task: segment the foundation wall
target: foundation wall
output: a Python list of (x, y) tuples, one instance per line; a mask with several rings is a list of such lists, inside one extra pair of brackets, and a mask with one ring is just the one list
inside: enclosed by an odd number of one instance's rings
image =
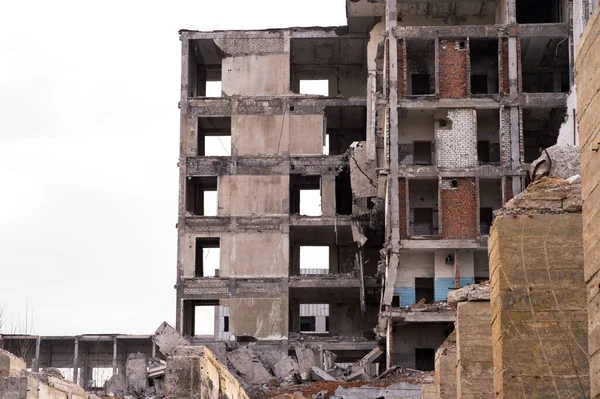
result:
[(589, 390), (587, 339), (586, 288), (583, 278), (582, 218), (580, 214), (527, 214), (510, 216), (497, 216), (489, 239), (494, 375), (494, 391), (497, 398), (523, 399), (540, 398), (548, 399), (587, 397)]
[(600, 244), (600, 178), (598, 171), (600, 167), (600, 128), (600, 91), (600, 75), (597, 70), (600, 60), (600, 9), (596, 9), (590, 19), (579, 44), (577, 59), (578, 117), (581, 148), (581, 163), (583, 214), (584, 219), (583, 230), (585, 277), (588, 288), (589, 345), (590, 363), (591, 398), (595, 399), (600, 398)]

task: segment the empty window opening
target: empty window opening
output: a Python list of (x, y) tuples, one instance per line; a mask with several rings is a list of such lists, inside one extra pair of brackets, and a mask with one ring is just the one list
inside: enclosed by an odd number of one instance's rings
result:
[(474, 252), (474, 266), (475, 282), (476, 284), (489, 279), (489, 261), (488, 254), (487, 250), (479, 250)]
[(435, 94), (435, 44), (434, 40), (413, 39), (415, 40), (408, 40), (406, 45), (407, 49), (407, 93), (410, 95), (431, 95)]
[(493, 221), (493, 209), (488, 207), (484, 207), (480, 208), (480, 233), (484, 235), (488, 235)]
[(212, 39), (204, 39), (200, 40), (190, 40), (188, 63), (188, 97), (221, 97), (221, 81), (222, 61), (224, 54)]
[(336, 176), (335, 181), (336, 209), (336, 213), (339, 215), (352, 215), (352, 195), (351, 180), (349, 170), (345, 168), (345, 169)]
[(500, 148), (499, 121), (499, 115), (497, 110), (477, 110), (477, 152), (479, 164), (490, 164), (499, 165), (501, 160)]
[(352, 106), (348, 107), (325, 107), (326, 132), (328, 137), (328, 155), (340, 155), (346, 153), (353, 142), (366, 141), (366, 130), (367, 126), (366, 117), (366, 107), (361, 107)]
[(300, 274), (303, 275), (329, 274), (330, 272), (329, 258), (330, 254), (330, 248), (327, 246), (300, 246)]
[(502, 208), (502, 179), (480, 179), (479, 183), (480, 201), (480, 233), (484, 235), (488, 235), (493, 221), (493, 211)]
[(190, 212), (194, 215), (201, 216), (216, 216), (218, 212), (217, 177), (188, 177), (186, 187), (186, 211)]
[(425, 298), (425, 303), (430, 303), (434, 301), (434, 278), (415, 278), (415, 301), (418, 302)]
[(328, 96), (329, 94), (329, 80), (322, 80), (300, 80), (300, 94)]
[(329, 143), (330, 139), (330, 135), (329, 134), (325, 134), (324, 138), (323, 147), (323, 155), (328, 156), (326, 155), (330, 155), (329, 152), (330, 151), (329, 148), (330, 144)]
[(410, 234), (413, 236), (438, 236), (438, 187), (437, 180), (409, 180), (409, 187), (410, 224)]
[(538, 23), (557, 23), (562, 21), (563, 10), (562, 9), (563, 5), (561, 0), (548, 0), (544, 2), (542, 6), (538, 0), (516, 0), (516, 11), (517, 23), (521, 24)]
[(220, 306), (219, 300), (184, 300), (183, 305), (183, 334), (190, 336), (196, 336), (214, 339), (220, 327), (218, 323), (223, 307)]
[(224, 324), (223, 331), (225, 332), (229, 332), (229, 316), (224, 316)]
[(552, 146), (556, 144), (560, 128), (566, 115), (566, 108), (527, 108), (523, 109), (523, 141), (524, 159), (525, 163), (531, 163), (542, 155), (544, 149)]
[(394, 295), (392, 299), (392, 301), (391, 306), (397, 308), (401, 307), (400, 306), (400, 295)]
[(498, 52), (498, 40), (482, 39), (471, 39), (469, 44), (470, 52), (471, 94), (478, 95), (494, 94), (499, 92), (499, 75)]
[(311, 333), (327, 333), (329, 330), (328, 320), (329, 314), (329, 304), (300, 304), (300, 332)]
[(87, 388), (104, 388), (106, 381), (112, 377), (113, 373), (113, 367), (93, 367), (92, 370), (91, 380), (84, 382)]
[(198, 131), (197, 154), (199, 156), (231, 156), (231, 118), (227, 117), (209, 117), (207, 118), (199, 118), (198, 123)]
[(415, 369), (423, 371), (430, 371), (434, 370), (435, 366), (434, 367), (435, 359), (435, 349), (431, 348), (415, 348)]
[(526, 93), (537, 93), (568, 92), (570, 87), (569, 75), (569, 41), (563, 38), (521, 38), (521, 47), (522, 83), (522, 91)]
[(321, 216), (322, 212), (321, 203), (321, 197), (320, 176), (290, 175), (290, 214), (298, 214), (306, 216)]
[(220, 239), (215, 237), (209, 238), (196, 238), (195, 259), (195, 277), (213, 277), (219, 275), (220, 259)]
[(415, 141), (413, 145), (414, 145), (414, 165), (432, 165), (432, 159), (433, 147), (431, 141)]
[(292, 38), (290, 45), (290, 87), (294, 93), (328, 96), (358, 96), (362, 97), (366, 95), (367, 67), (367, 60), (366, 53), (368, 38), (348, 38), (340, 36), (336, 38)]

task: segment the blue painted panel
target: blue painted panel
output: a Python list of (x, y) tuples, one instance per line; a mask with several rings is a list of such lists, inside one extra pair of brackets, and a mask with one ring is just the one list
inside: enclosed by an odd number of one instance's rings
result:
[[(446, 301), (448, 293), (455, 289), (455, 278), (439, 278), (434, 280), (434, 301)], [(474, 277), (460, 277), (460, 287), (476, 283)]]
[(394, 290), (394, 294), (399, 295), (400, 295), (400, 307), (405, 307), (415, 303), (415, 288), (413, 287), (395, 287)]

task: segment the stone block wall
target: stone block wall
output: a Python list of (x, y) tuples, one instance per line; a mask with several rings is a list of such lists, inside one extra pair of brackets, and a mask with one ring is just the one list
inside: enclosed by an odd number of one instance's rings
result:
[(586, 288), (583, 278), (582, 217), (575, 213), (542, 213), (529, 211), (518, 214), (497, 215), (489, 238), (489, 249), (495, 398), (526, 399), (584, 398), (588, 396), (589, 388), (586, 300)]
[(466, 301), (458, 303), (456, 323), (456, 397), (463, 399), (477, 399), (494, 398), (493, 382), (494, 367), (492, 357), (491, 310), (490, 301)]
[(449, 335), (445, 342), (437, 349), (435, 357), (435, 383), (436, 391), (438, 395), (438, 399), (455, 399), (457, 392), (456, 381), (457, 383), (457, 371), (456, 367), (457, 363), (456, 342), (456, 331)]
[(452, 109), (448, 111), (448, 122), (446, 126), (440, 126), (436, 128), (437, 164), (439, 168), (473, 168), (478, 165), (477, 150), (477, 117), (475, 109)]
[(469, 97), (470, 85), (470, 57), (467, 39), (439, 39), (439, 92), (440, 98), (464, 98)]
[[(475, 178), (460, 178), (456, 179), (443, 179), (440, 189), (441, 211), (441, 237), (445, 239), (471, 238), (475, 238), (479, 236), (479, 231), (477, 222), (478, 218), (477, 185)], [(457, 184), (455, 188), (452, 185), (452, 180), (456, 180)]]
[(578, 91), (578, 103), (577, 110), (581, 148), (581, 163), (583, 214), (583, 233), (585, 276), (588, 289), (589, 346), (590, 366), (591, 398), (596, 399), (600, 398), (600, 242), (600, 181), (600, 127), (600, 91), (600, 75), (598, 71), (598, 64), (600, 60), (600, 42), (597, 38), (600, 34), (600, 10), (596, 9), (589, 22), (579, 43), (576, 70), (576, 76)]

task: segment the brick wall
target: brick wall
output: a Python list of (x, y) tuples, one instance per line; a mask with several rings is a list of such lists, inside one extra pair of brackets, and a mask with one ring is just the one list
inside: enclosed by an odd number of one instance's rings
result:
[(477, 118), (476, 111), (472, 109), (452, 109), (448, 111), (448, 125), (445, 127), (437, 127), (436, 132), (437, 162), (438, 167), (443, 168), (464, 168), (475, 167), (478, 165), (477, 150)]
[(506, 177), (505, 183), (504, 196), (504, 202), (508, 202), (509, 201), (514, 197), (512, 183), (512, 177)]
[[(464, 98), (469, 97), (470, 85), (470, 58), (467, 40), (440, 39), (439, 44), (439, 94), (440, 98)], [(464, 48), (460, 47), (460, 42), (464, 43)]]
[(407, 57), (406, 42), (404, 39), (397, 39), (397, 54), (398, 76), (398, 97), (402, 98), (406, 97), (407, 87), (407, 68), (406, 61)]
[(586, 288), (583, 278), (582, 219), (581, 214), (525, 214), (517, 215), (497, 216), (489, 240), (489, 253), (492, 319), (492, 332), (494, 371), (494, 391), (498, 399), (537, 399), (586, 398), (589, 394), (587, 318), (586, 313)]
[(499, 79), (500, 93), (503, 95), (507, 95), (510, 93), (509, 78), (509, 69), (508, 46), (508, 38), (502, 38), (499, 42)]
[(502, 107), (500, 110), (500, 128), (499, 132), (500, 136), (500, 158), (502, 166), (510, 166), (511, 162), (511, 141), (510, 108)]
[(408, 213), (407, 188), (406, 179), (401, 178), (399, 181), (399, 194), (400, 230), (400, 238), (408, 238)]
[(440, 187), (441, 203), (441, 237), (445, 239), (470, 238), (475, 238), (479, 236), (479, 229), (477, 225), (478, 214), (477, 195), (477, 188), (475, 178), (457, 178), (457, 187), (452, 187), (451, 183), (453, 179), (443, 179)]
[(600, 76), (597, 71), (598, 65), (597, 61), (600, 57), (600, 42), (597, 38), (600, 34), (600, 9), (597, 9), (592, 15), (580, 42), (577, 58), (576, 75), (578, 95), (578, 118), (581, 149), (581, 162), (583, 213), (583, 234), (585, 273), (588, 291), (589, 342), (591, 387), (591, 399), (600, 398), (600, 241), (600, 180), (600, 151), (595, 150), (600, 146), (600, 111)]

